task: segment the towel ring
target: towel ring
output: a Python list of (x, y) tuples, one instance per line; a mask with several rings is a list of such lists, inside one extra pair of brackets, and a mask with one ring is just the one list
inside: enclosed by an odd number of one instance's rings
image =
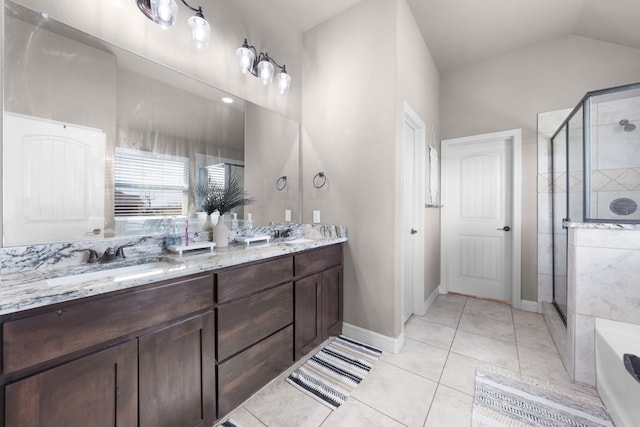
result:
[(287, 176), (282, 176), (277, 180), (276, 185), (277, 190), (282, 191), (286, 188), (287, 184)]
[(313, 184), (316, 189), (319, 189), (325, 186), (327, 179), (326, 175), (322, 172), (318, 172), (314, 177), (313, 180)]

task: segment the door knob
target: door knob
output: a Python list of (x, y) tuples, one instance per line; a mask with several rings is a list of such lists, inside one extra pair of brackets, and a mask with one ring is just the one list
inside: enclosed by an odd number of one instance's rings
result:
[(508, 232), (509, 230), (510, 232), (510, 228), (509, 226), (505, 226), (501, 228), (497, 228), (496, 230), (500, 230)]
[(411, 229), (411, 234), (414, 235), (412, 234), (417, 234), (418, 231), (414, 229)]

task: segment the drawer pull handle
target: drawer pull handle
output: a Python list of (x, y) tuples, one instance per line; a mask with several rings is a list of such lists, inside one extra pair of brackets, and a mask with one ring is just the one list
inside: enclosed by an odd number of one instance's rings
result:
[(59, 310), (56, 312), (58, 316), (61, 316), (63, 314), (63, 310)]

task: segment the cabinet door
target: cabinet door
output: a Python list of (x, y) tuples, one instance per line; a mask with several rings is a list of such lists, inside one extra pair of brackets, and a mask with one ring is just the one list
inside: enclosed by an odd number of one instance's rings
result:
[(139, 378), (140, 427), (211, 426), (215, 418), (215, 363), (213, 355), (214, 340), (213, 336), (214, 326), (213, 313), (208, 313), (139, 338), (140, 373)]
[(109, 427), (117, 426), (128, 427), (137, 425), (138, 410), (137, 405), (137, 342), (134, 340), (76, 360), (6, 386), (5, 393), (5, 427), (35, 427), (39, 426), (58, 427), (80, 426)]
[(342, 266), (328, 269), (322, 273), (322, 341), (331, 336), (336, 336), (342, 334), (343, 310), (343, 291)]
[(295, 282), (295, 324), (294, 322), (295, 360), (299, 359), (321, 343), (322, 339), (321, 318), (321, 306), (322, 274), (316, 274)]

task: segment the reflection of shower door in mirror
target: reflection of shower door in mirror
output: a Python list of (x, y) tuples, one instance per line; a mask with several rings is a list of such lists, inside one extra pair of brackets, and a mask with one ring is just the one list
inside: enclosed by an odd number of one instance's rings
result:
[(568, 217), (567, 212), (567, 134), (566, 125), (554, 137), (551, 144), (552, 174), (552, 219), (553, 259), (553, 302), (563, 318), (566, 319), (567, 311), (567, 231), (563, 226), (563, 220)]
[[(104, 219), (105, 135), (101, 130), (4, 112), (4, 156), (13, 160), (4, 164), (4, 182), (10, 185), (5, 185), (4, 202), (4, 223), (11, 225), (4, 227), (4, 246), (10, 246), (27, 244), (36, 241), (43, 243), (70, 240), (93, 239), (103, 236)], [(46, 242), (41, 239), (46, 235)]]

